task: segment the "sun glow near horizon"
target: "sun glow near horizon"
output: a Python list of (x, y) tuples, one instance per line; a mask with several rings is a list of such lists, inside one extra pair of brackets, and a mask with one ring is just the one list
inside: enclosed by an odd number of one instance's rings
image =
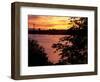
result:
[(29, 15), (28, 18), (28, 28), (40, 29), (45, 30), (51, 29), (62, 30), (66, 30), (72, 27), (73, 25), (73, 23), (70, 19), (72, 18), (65, 16), (39, 16), (33, 15)]

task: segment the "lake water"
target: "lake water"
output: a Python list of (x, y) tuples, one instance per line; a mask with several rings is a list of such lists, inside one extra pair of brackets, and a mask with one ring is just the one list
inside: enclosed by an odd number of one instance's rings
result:
[(57, 64), (60, 59), (61, 57), (62, 56), (58, 55), (60, 53), (54, 53), (55, 49), (51, 47), (52, 45), (53, 44), (58, 42), (60, 38), (66, 36), (64, 35), (46, 35), (34, 34), (30, 34), (28, 35), (29, 39), (37, 40), (40, 46), (43, 46), (41, 47), (45, 48), (45, 53), (49, 54), (46, 56), (48, 56), (48, 60), (53, 63), (55, 64), (56, 62)]

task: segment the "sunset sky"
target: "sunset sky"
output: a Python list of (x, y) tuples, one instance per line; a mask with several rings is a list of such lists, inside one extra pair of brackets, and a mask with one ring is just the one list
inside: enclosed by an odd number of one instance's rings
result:
[(40, 16), (32, 15), (28, 15), (28, 28), (33, 28), (38, 29), (39, 28), (43, 30), (54, 29), (60, 30), (63, 29), (68, 29), (73, 26), (74, 23), (69, 20), (72, 18), (65, 16), (67, 17), (63, 16)]

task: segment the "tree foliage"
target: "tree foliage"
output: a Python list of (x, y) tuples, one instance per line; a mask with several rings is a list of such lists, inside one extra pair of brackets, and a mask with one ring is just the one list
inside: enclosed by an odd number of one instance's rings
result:
[(28, 39), (28, 66), (42, 66), (40, 65), (44, 66), (42, 65), (47, 65), (48, 61), (48, 58), (46, 57), (47, 55), (45, 52), (44, 48), (38, 44), (39, 43), (35, 40), (32, 40)]
[(78, 20), (73, 20), (75, 24), (77, 27), (73, 26), (70, 30), (69, 28), (70, 35), (65, 35), (65, 37), (60, 38), (58, 42), (59, 43), (55, 43), (52, 45), (53, 46), (51, 47), (56, 49), (55, 53), (58, 52), (59, 52), (59, 55), (61, 55), (61, 59), (58, 64), (86, 64), (87, 62), (87, 55), (88, 57), (87, 52), (87, 18), (81, 18)]

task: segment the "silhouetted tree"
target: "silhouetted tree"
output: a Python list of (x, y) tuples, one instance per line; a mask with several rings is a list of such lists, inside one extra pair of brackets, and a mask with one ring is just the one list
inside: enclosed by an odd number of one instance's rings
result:
[(53, 44), (52, 47), (56, 49), (55, 53), (58, 52), (59, 52), (59, 55), (61, 55), (61, 59), (58, 64), (86, 64), (87, 62), (87, 55), (88, 57), (87, 52), (87, 18), (81, 18), (77, 21), (81, 21), (82, 22), (82, 26), (80, 22), (79, 25), (77, 22), (77, 26), (78, 25), (80, 26), (77, 28), (73, 27), (69, 29), (71, 33), (72, 30), (73, 34), (69, 35), (67, 35), (64, 37), (60, 38), (58, 43)]
[(48, 63), (48, 58), (46, 57), (47, 55), (45, 52), (43, 47), (39, 45), (37, 41), (36, 40), (32, 40), (28, 39), (28, 66), (39, 66), (43, 65), (41, 66), (49, 64)]

